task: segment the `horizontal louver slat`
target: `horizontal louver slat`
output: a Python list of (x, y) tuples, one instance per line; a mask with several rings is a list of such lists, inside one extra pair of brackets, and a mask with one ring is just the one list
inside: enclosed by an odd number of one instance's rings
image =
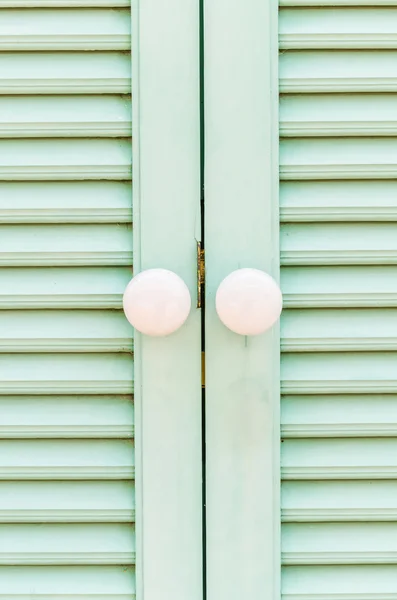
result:
[(9, 395), (32, 394), (36, 395), (57, 394), (133, 394), (133, 358), (131, 354), (124, 353), (114, 354), (84, 354), (84, 361), (79, 354), (35, 354), (18, 354), (0, 355), (0, 395)]
[(0, 312), (0, 353), (29, 352), (132, 352), (132, 346), (133, 329), (126, 320), (123, 311), (75, 311), (8, 311)]
[(131, 64), (129, 54), (120, 52), (89, 52), (25, 53), (21, 52), (15, 53), (0, 53), (0, 95), (21, 94), (129, 94), (131, 90)]
[[(397, 312), (393, 309), (375, 309), (317, 310), (303, 311), (299, 310), (284, 310), (281, 326), (281, 350), (288, 352), (319, 352), (378, 351), (384, 351), (397, 350)], [(0, 348), (2, 342), (0, 334)]]
[(395, 354), (391, 352), (329, 353), (284, 354), (281, 363), (281, 385), (283, 394), (344, 394), (397, 393), (397, 374)]
[(281, 221), (286, 222), (326, 222), (397, 221), (397, 184), (393, 181), (329, 181), (285, 181), (280, 184), (280, 203)]
[(338, 224), (318, 224), (315, 228), (309, 224), (287, 225), (281, 226), (281, 264), (286, 265), (388, 265), (397, 264), (397, 223), (388, 224), (370, 223)]
[(397, 485), (395, 481), (354, 481), (287, 481), (283, 483), (282, 492), (282, 522), (318, 522), (395, 521), (397, 516)]
[(366, 524), (356, 523), (329, 523), (325, 524), (317, 523), (308, 527), (304, 524), (296, 524), (285, 524), (283, 532), (283, 543), (284, 547), (283, 556), (284, 564), (298, 565), (303, 564), (393, 564), (397, 563), (397, 523), (370, 523)]
[(132, 210), (131, 203), (132, 191), (130, 182), (99, 181), (25, 182), (4, 182), (0, 183), (0, 223), (34, 223), (39, 225), (46, 223), (132, 223)]
[(392, 438), (350, 439), (311, 439), (289, 439), (282, 442), (281, 465), (283, 479), (299, 480), (308, 479), (393, 479), (397, 476), (397, 464), (395, 459), (397, 451), (397, 440)]
[(88, 523), (93, 522), (133, 522), (135, 517), (134, 504), (134, 486), (133, 481), (0, 481), (0, 523), (43, 522), (47, 523), (76, 522)]
[(0, 564), (7, 565), (17, 564), (34, 565), (44, 565), (112, 564), (132, 565), (135, 560), (135, 554), (134, 537), (132, 533), (132, 526), (125, 524), (69, 524), (26, 524), (0, 525)]
[(87, 140), (40, 140), (0, 140), (0, 180), (68, 180), (91, 179), (119, 180), (130, 179), (131, 173), (131, 143), (126, 140)]
[(336, 49), (395, 48), (397, 44), (397, 15), (395, 10), (386, 8), (376, 11), (370, 8), (360, 8), (360, 10), (346, 8), (340, 9), (321, 9), (301, 9), (298, 16), (295, 10), (284, 9), (280, 14), (279, 29), (280, 49)]
[(0, 479), (12, 480), (31, 479), (83, 479), (134, 479), (134, 449), (132, 440), (0, 440)]
[(119, 266), (132, 264), (132, 234), (130, 225), (62, 225), (24, 226), (18, 225), (0, 226), (0, 266), (72, 266), (106, 265)]
[(0, 25), (0, 51), (20, 50), (27, 51), (60, 50), (130, 50), (130, 10), (89, 10), (80, 8), (76, 10), (71, 9), (63, 10), (59, 8), (55, 10), (2, 10)]
[(0, 396), (0, 410), (2, 417), (0, 425), (0, 438), (131, 438), (134, 434), (133, 411), (132, 396), (77, 396)]
[(0, 131), (1, 137), (31, 138), (88, 137), (127, 137), (131, 135), (131, 100), (129, 96), (104, 95), (100, 96), (30, 96), (23, 95), (19, 96), (0, 96)]
[(284, 267), (281, 272), (281, 279), (283, 291), (284, 308), (334, 308), (397, 307), (397, 267), (372, 267), (368, 266), (350, 267), (320, 267)]
[(56, 600), (63, 600), (71, 598), (81, 600), (134, 600), (135, 582), (134, 568), (123, 566), (102, 566), (36, 566), (32, 567), (0, 566), (0, 598), (18, 600), (41, 600), (46, 597)]
[(0, 8), (59, 8), (77, 8), (92, 7), (96, 8), (99, 7), (103, 8), (122, 7), (129, 7), (131, 3), (130, 0), (0, 0)]
[(280, 54), (280, 92), (284, 93), (359, 92), (392, 92), (397, 90), (397, 70), (394, 51), (363, 51), (357, 52), (321, 50), (317, 51), (287, 51)]
[(319, 138), (315, 139), (289, 139), (280, 143), (280, 176), (282, 180), (366, 179), (393, 179), (397, 174), (397, 141), (391, 138), (345, 139), (332, 139)]
[(284, 137), (358, 136), (395, 136), (397, 132), (397, 103), (393, 96), (385, 94), (364, 94), (359, 96), (342, 94), (294, 95), (283, 95), (280, 100), (280, 134)]
[(340, 600), (391, 600), (395, 594), (397, 579), (396, 567), (377, 564), (373, 566), (346, 566), (340, 565), (336, 566), (284, 567), (283, 572), (283, 600), (289, 600)]
[[(357, 7), (365, 7), (369, 6), (374, 7), (393, 6), (397, 6), (397, 0), (279, 0), (279, 5), (282, 7), (286, 6), (295, 7), (307, 6), (326, 7), (342, 6), (347, 7), (353, 6)], [(52, 0), (38, 0), (43, 2)], [(20, 2), (25, 0), (16, 0)], [(2, 0), (6, 2), (10, 0)], [(79, 0), (71, 0), (75, 2)], [(62, 1), (60, 0), (53, 0), (55, 1)]]
[(80, 267), (42, 268), (38, 267), (34, 269), (21, 267), (13, 268), (8, 267), (0, 270), (0, 309), (16, 309), (20, 310), (33, 309), (121, 309), (124, 290), (132, 275), (130, 267)]
[(378, 396), (369, 394), (368, 395), (334, 396), (284, 396), (281, 411), (281, 433), (284, 438), (345, 437), (397, 436), (397, 397), (393, 395)]

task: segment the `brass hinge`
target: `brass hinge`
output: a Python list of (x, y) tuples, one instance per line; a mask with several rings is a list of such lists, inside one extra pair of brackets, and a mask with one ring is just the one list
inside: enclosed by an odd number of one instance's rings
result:
[(202, 247), (201, 242), (197, 242), (197, 308), (202, 308), (202, 302), (204, 290), (205, 278), (205, 252)]

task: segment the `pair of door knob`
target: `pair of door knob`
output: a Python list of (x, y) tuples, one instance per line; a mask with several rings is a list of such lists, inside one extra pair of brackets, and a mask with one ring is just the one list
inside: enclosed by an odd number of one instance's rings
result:
[[(186, 320), (191, 310), (191, 296), (188, 288), (182, 279), (174, 272), (164, 269), (150, 269), (141, 272), (130, 281), (125, 291), (123, 299), (123, 308), (128, 321), (141, 333), (152, 336), (166, 336), (178, 330)], [(282, 295), (279, 287), (271, 276), (260, 270), (249, 268), (235, 270), (220, 283), (216, 295), (216, 311), (223, 324), (232, 331), (243, 336), (260, 334), (271, 328), (280, 316), (282, 308)]]

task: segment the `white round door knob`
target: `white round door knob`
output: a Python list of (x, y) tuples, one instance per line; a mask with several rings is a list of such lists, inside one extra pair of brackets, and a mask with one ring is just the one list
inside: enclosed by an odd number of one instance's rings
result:
[(123, 297), (123, 307), (127, 320), (141, 333), (152, 336), (166, 336), (178, 330), (186, 320), (190, 312), (191, 306), (191, 298), (188, 288), (182, 279), (175, 273), (165, 269), (157, 268), (143, 271), (135, 276), (128, 284)]
[(246, 336), (252, 336), (261, 334), (271, 328), (279, 318), (282, 310), (282, 294), (278, 285), (272, 277), (261, 270), (250, 268), (243, 268), (233, 272), (222, 281), (217, 291), (216, 298), (216, 311), (223, 324), (233, 332)]

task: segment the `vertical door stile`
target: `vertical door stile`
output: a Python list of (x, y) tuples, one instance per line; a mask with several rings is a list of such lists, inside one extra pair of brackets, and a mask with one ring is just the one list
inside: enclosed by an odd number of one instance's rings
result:
[(280, 596), (279, 500), (279, 334), (277, 326), (262, 336), (245, 338), (228, 331), (217, 318), (215, 307), (216, 291), (223, 278), (238, 268), (252, 267), (264, 270), (279, 279), (278, 204), (278, 148), (277, 3), (260, 0), (208, 0), (205, 5), (205, 221), (206, 243), (206, 370), (207, 596), (208, 600), (278, 600)]
[(137, 466), (137, 597), (141, 600), (202, 600), (201, 413), (201, 384), (200, 311), (196, 309), (196, 248), (195, 235), (200, 198), (199, 47), (199, 14), (197, 0), (175, 0), (165, 3), (152, 0), (133, 1), (133, 37), (137, 42), (133, 55), (134, 69), (133, 111), (134, 115), (134, 263), (136, 271), (160, 267), (170, 269), (183, 278), (190, 290), (192, 298), (192, 313), (182, 329), (167, 338), (151, 338), (137, 334), (135, 338), (136, 382), (135, 386)]

